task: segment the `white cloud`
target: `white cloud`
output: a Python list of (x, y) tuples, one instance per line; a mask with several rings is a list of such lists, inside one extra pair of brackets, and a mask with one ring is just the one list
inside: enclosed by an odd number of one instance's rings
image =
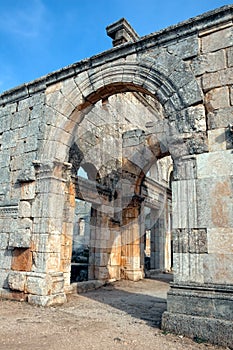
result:
[(46, 9), (41, 0), (29, 0), (31, 1), (21, 2), (21, 7), (10, 8), (2, 11), (0, 19), (0, 30), (6, 32), (11, 33), (16, 36), (21, 37), (25, 39), (34, 39), (39, 36), (41, 32), (45, 29), (46, 25)]

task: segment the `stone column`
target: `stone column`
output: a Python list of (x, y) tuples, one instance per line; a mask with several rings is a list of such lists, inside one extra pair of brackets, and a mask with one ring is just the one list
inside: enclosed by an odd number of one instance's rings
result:
[(125, 206), (123, 210), (122, 229), (122, 274), (123, 278), (135, 281), (139, 280), (143, 278), (143, 268), (141, 267), (140, 256), (140, 236), (141, 232), (140, 227), (140, 206), (141, 198), (135, 195), (130, 202), (126, 208)]
[[(72, 231), (72, 225), (67, 226), (71, 221), (72, 214), (69, 209), (74, 205), (73, 201), (74, 197), (72, 187), (66, 184), (68, 179), (67, 170), (70, 164), (54, 162), (34, 162), (36, 172), (35, 195), (31, 202), (31, 208), (32, 232), (30, 249), (32, 257), (32, 262), (30, 270), (24, 271), (15, 271), (10, 273), (9, 278), (9, 284), (11, 289), (16, 290), (23, 290), (28, 296), (29, 303), (46, 306), (57, 303), (63, 303), (66, 299), (64, 292), (65, 274), (67, 274), (66, 279), (68, 279), (70, 266), (70, 254)], [(67, 202), (67, 194), (69, 198), (69, 202)]]
[(232, 166), (233, 162), (231, 150), (225, 150), (184, 157), (176, 164), (177, 175), (172, 187), (173, 203), (173, 234), (174, 256), (174, 281), (168, 294), (167, 311), (163, 315), (162, 328), (171, 331), (201, 338), (217, 344), (228, 345), (233, 344), (233, 249), (233, 234), (232, 179)]

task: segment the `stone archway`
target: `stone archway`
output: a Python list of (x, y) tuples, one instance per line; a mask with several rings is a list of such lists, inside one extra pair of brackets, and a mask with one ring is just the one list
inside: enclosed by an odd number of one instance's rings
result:
[[(108, 100), (117, 94), (130, 93), (139, 95), (146, 100), (147, 108), (150, 99), (157, 102), (163, 111), (160, 118), (153, 118), (147, 123), (145, 137), (146, 150), (150, 150), (156, 157), (170, 154), (173, 159), (174, 171), (173, 194), (173, 230), (174, 282), (168, 295), (168, 309), (163, 318), (163, 328), (174, 332), (197, 336), (223, 345), (232, 343), (232, 198), (232, 73), (232, 50), (231, 31), (232, 7), (230, 6), (138, 40), (66, 68), (1, 95), (1, 140), (4, 145), (1, 149), (4, 179), (1, 195), (1, 255), (5, 265), (1, 270), (1, 285), (11, 290), (18, 291), (32, 303), (46, 305), (65, 301), (64, 285), (69, 285), (70, 258), (76, 189), (72, 180), (69, 153), (80, 125), (99, 102), (105, 107)], [(137, 218), (140, 208), (138, 191), (144, 175), (150, 165), (150, 158), (139, 146), (134, 148), (133, 156), (121, 157), (122, 162), (135, 178), (130, 204), (125, 211), (125, 218), (130, 213)], [(127, 160), (136, 160), (137, 150), (143, 161), (132, 170)], [(107, 191), (103, 191), (107, 201), (111, 194)], [(132, 231), (137, 233), (138, 223)], [(108, 219), (101, 217), (101, 223)], [(137, 126), (136, 131), (144, 130)], [(106, 181), (115, 179), (108, 177)]]
[[(110, 64), (104, 64), (98, 69), (92, 69), (82, 72), (75, 77), (48, 87), (45, 92), (46, 100), (46, 112), (47, 124), (45, 128), (44, 137), (38, 155), (39, 161), (35, 164), (38, 183), (44, 182), (48, 192), (54, 193), (51, 199), (48, 203), (45, 198), (48, 194), (38, 191), (36, 200), (40, 200), (41, 205), (49, 220), (42, 216), (41, 223), (44, 231), (60, 235), (61, 249), (57, 248), (57, 273), (63, 273), (67, 285), (69, 278), (69, 271), (70, 247), (74, 209), (75, 190), (70, 179), (69, 171), (68, 154), (78, 127), (86, 114), (91, 112), (96, 102), (100, 100), (105, 101), (108, 97), (118, 93), (127, 92), (136, 92), (157, 100), (164, 110), (163, 116), (154, 123), (153, 119), (147, 126), (148, 134), (147, 142), (149, 146), (147, 149), (152, 149), (157, 155), (171, 153), (176, 167), (182, 157), (197, 152), (201, 153), (206, 150), (205, 117), (204, 109), (201, 104), (202, 95), (197, 83), (187, 65), (175, 56), (162, 51), (158, 56), (141, 58), (133, 55)], [(43, 272), (49, 273), (55, 269), (49, 266), (50, 259), (46, 259), (47, 264)], [(150, 168), (150, 161), (146, 160), (144, 165), (139, 166), (144, 169), (143, 175), (146, 171), (146, 167)], [(57, 191), (57, 182), (63, 184)], [(52, 188), (56, 187), (55, 194)]]

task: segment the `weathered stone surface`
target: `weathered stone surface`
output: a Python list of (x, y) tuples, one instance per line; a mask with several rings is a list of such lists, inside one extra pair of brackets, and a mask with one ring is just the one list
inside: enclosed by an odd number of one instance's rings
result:
[(221, 128), (217, 129), (208, 131), (208, 137), (209, 151), (212, 152), (223, 150), (226, 150), (227, 148), (227, 132), (225, 128)]
[(12, 251), (7, 249), (8, 250), (4, 249), (2, 249), (1, 248), (0, 253), (1, 269), (8, 270), (10, 270), (11, 266), (12, 256)]
[(9, 274), (8, 278), (8, 282), (10, 289), (20, 291), (25, 292), (26, 276), (26, 272), (11, 271)]
[(192, 60), (191, 67), (195, 75), (198, 76), (202, 75), (205, 73), (217, 72), (218, 71), (226, 68), (226, 59), (224, 50), (219, 50), (221, 51), (212, 52), (214, 53), (203, 54), (197, 57)]
[(219, 109), (212, 112), (209, 112), (207, 116), (208, 121), (208, 125), (210, 129), (224, 128), (225, 126), (225, 129), (228, 125), (233, 123), (233, 107), (228, 107), (230, 108)]
[(233, 49), (231, 46), (228, 50), (227, 48), (227, 61), (228, 67), (232, 67), (233, 65)]
[(61, 293), (52, 295), (48, 296), (32, 295), (29, 294), (28, 297), (28, 301), (31, 305), (32, 304), (45, 307), (54, 305), (58, 305), (63, 304), (67, 301), (66, 297), (64, 293)]
[(31, 216), (31, 205), (29, 201), (21, 201), (19, 204), (19, 217), (24, 218), (30, 218)]
[(196, 36), (191, 36), (185, 40), (181, 40), (176, 42), (176, 43), (167, 47), (168, 52), (179, 56), (185, 59), (192, 57), (194, 57), (198, 54), (199, 50), (199, 46), (198, 39)]
[(233, 260), (232, 253), (224, 252), (224, 254), (220, 253), (210, 253), (205, 256), (204, 257), (204, 267), (205, 265), (204, 274), (204, 282), (208, 284), (208, 283), (213, 284), (226, 284), (227, 280), (229, 285), (232, 285), (233, 281)]
[(222, 108), (229, 107), (230, 103), (229, 98), (229, 88), (227, 87), (221, 87), (223, 88), (218, 88), (208, 91), (208, 92), (205, 97), (207, 111), (212, 112), (213, 110)]
[(201, 38), (202, 44), (202, 51), (203, 53), (216, 51), (223, 48), (229, 47), (233, 45), (232, 30), (231, 26), (228, 28), (224, 29), (211, 33), (208, 35), (204, 36)]
[(8, 246), (9, 239), (9, 235), (10, 234), (6, 233), (1, 232), (0, 235), (0, 249), (6, 249)]
[[(227, 326), (222, 331), (229, 339), (230, 329), (229, 323), (232, 311), (225, 289), (232, 284), (232, 229), (233, 225), (232, 204), (233, 148), (232, 127), (233, 121), (232, 72), (232, 5), (231, 5), (142, 38), (135, 37), (132, 42), (60, 70), (1, 95), (0, 104), (0, 287), (9, 288), (17, 294), (28, 293), (28, 302), (43, 306), (65, 302), (64, 287), (69, 290), (72, 248), (79, 245), (73, 238), (80, 240), (89, 224), (89, 241), (79, 241), (86, 246), (86, 263), (89, 255), (89, 278), (111, 281), (122, 278), (136, 281), (144, 276), (145, 253), (151, 254), (151, 266), (162, 271), (172, 269), (172, 228), (173, 232), (174, 289), (179, 287), (183, 292), (169, 293), (169, 324), (164, 326), (191, 335), (202, 336), (201, 321), (208, 340), (221, 343), (223, 338), (217, 334), (217, 327)], [(88, 218), (84, 215), (76, 216), (78, 199), (90, 203)], [(173, 317), (182, 322), (177, 327)], [(188, 319), (193, 328), (189, 328)]]
[(30, 247), (31, 236), (32, 228), (32, 220), (28, 219), (29, 218), (24, 218), (19, 221), (18, 227), (17, 231), (15, 231), (10, 234), (9, 241), (9, 246), (12, 247), (26, 248)]
[(228, 85), (233, 84), (233, 68), (229, 68), (227, 69), (221, 70), (217, 72), (211, 73), (207, 73), (203, 75), (202, 82), (203, 87), (204, 91), (207, 91), (211, 89), (219, 87)]
[(227, 321), (211, 318), (179, 314), (180, 313), (165, 312), (163, 315), (162, 325), (162, 329), (171, 332), (178, 334), (183, 334), (189, 337), (193, 338), (202, 339), (205, 341), (224, 346), (231, 346), (233, 340), (232, 333), (233, 335), (232, 321)]
[(232, 228), (211, 228), (207, 230), (208, 242), (208, 253), (213, 254), (213, 253), (226, 254), (232, 254), (233, 252), (233, 232)]
[(222, 228), (233, 227), (233, 221), (231, 213), (232, 209), (232, 201), (231, 197), (232, 185), (232, 177), (216, 177), (216, 179), (210, 178), (212, 177), (208, 177), (199, 180), (196, 185), (197, 191), (198, 205), (197, 203), (198, 211), (198, 227), (218, 228), (216, 227)]
[(16, 248), (13, 250), (13, 254), (11, 268), (12, 270), (21, 271), (31, 271), (32, 265), (32, 254), (30, 250), (31, 249), (20, 248)]

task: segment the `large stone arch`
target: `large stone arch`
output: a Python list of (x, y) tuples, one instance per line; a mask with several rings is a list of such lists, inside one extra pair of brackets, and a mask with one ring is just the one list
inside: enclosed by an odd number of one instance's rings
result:
[[(139, 92), (152, 97), (160, 103), (164, 110), (163, 118), (157, 123), (151, 122), (149, 128), (151, 148), (158, 149), (158, 152), (170, 153), (174, 160), (196, 151), (191, 149), (197, 128), (197, 123), (199, 128), (195, 145), (198, 150), (200, 142), (202, 151), (204, 135), (206, 126), (204, 109), (200, 104), (202, 100), (202, 93), (188, 65), (174, 55), (164, 51), (153, 57), (141, 57), (135, 54), (124, 59), (117, 60), (109, 64), (104, 64), (97, 68), (92, 68), (79, 74), (75, 77), (50, 86), (45, 90), (46, 100), (47, 123), (43, 140), (38, 154), (37, 175), (40, 183), (41, 174), (45, 182), (44, 170), (44, 164), (50, 163), (52, 175), (56, 176), (55, 182), (59, 181), (66, 182), (66, 199), (62, 187), (53, 197), (49, 203), (42, 201), (48, 215), (54, 218), (54, 208), (56, 208), (57, 221), (53, 220), (52, 229), (63, 233), (65, 244), (69, 245), (72, 233), (71, 225), (74, 214), (74, 200), (75, 192), (70, 182), (69, 171), (65, 170), (69, 168), (68, 159), (69, 152), (77, 129), (85, 114), (91, 111), (97, 101), (118, 93), (127, 92)], [(139, 167), (139, 173), (135, 174), (137, 181), (135, 187), (139, 188), (147, 168), (149, 168), (157, 155), (152, 156), (150, 161)], [(133, 211), (139, 211), (139, 203), (134, 199), (132, 203)], [(53, 181), (48, 177), (48, 191), (53, 191)], [(62, 271), (66, 276), (67, 284), (69, 277), (69, 268)], [(71, 208), (67, 219), (67, 207)], [(183, 125), (179, 124), (183, 118)], [(37, 198), (41, 197), (38, 191)], [(59, 208), (55, 203), (60, 203)]]
[[(61, 161), (66, 161), (72, 137), (72, 132), (85, 115), (85, 110), (91, 109), (93, 104), (99, 100), (116, 93), (130, 91), (138, 91), (153, 96), (163, 105), (166, 115), (166, 119), (170, 124), (165, 127), (169, 132), (169, 138), (183, 139), (181, 134), (186, 133), (183, 137), (190, 138), (187, 134), (193, 131), (204, 133), (206, 128), (205, 114), (204, 107), (201, 106), (202, 100), (202, 92), (193, 74), (187, 64), (175, 56), (164, 51), (155, 57), (139, 57), (135, 54), (133, 55), (109, 64), (105, 64), (97, 68), (91, 68), (87, 71), (82, 72), (74, 78), (49, 86), (46, 91), (47, 122), (51, 126), (47, 126), (39, 157), (41, 159), (55, 159)], [(171, 145), (175, 140), (170, 140)]]

